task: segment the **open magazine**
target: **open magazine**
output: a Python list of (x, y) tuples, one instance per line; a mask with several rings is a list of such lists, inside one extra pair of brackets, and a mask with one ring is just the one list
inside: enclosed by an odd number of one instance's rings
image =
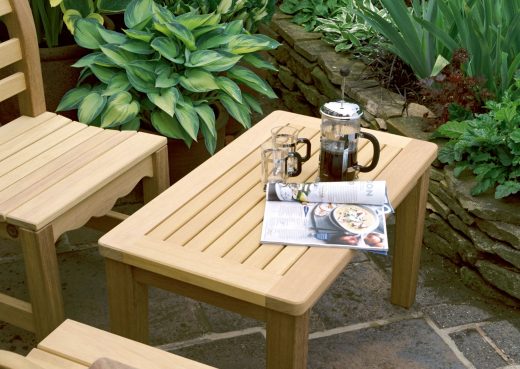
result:
[(269, 183), (266, 188), (266, 202), (261, 239), (260, 243), (350, 248), (386, 254), (388, 250), (388, 245), (385, 214), (394, 211), (388, 201), (385, 181), (355, 181), (351, 182), (323, 182), (295, 184)]

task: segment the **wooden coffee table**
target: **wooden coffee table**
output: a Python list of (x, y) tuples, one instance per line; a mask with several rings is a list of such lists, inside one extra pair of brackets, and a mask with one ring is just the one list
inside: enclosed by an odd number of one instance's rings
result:
[[(318, 172), (320, 119), (276, 110), (226, 147), (101, 238), (100, 249), (106, 260), (111, 326), (114, 333), (145, 342), (148, 338), (147, 286), (154, 286), (266, 322), (267, 342), (267, 367), (283, 369), (306, 368), (309, 313), (311, 308), (348, 264), (353, 254), (352, 250), (297, 246), (259, 245), (265, 199), (260, 180), (260, 145), (270, 138), (271, 127), (290, 124), (302, 127), (300, 137), (310, 138), (314, 153), (295, 182), (314, 181)], [(422, 241), (429, 168), (436, 156), (437, 146), (431, 143), (376, 131), (371, 131), (380, 141), (382, 149), (379, 163), (375, 170), (359, 175), (362, 180), (386, 180), (389, 198), (396, 211), (395, 247), (393, 257), (391, 302), (408, 308), (414, 302)], [(372, 145), (362, 145), (357, 159), (364, 165), (372, 156)]]

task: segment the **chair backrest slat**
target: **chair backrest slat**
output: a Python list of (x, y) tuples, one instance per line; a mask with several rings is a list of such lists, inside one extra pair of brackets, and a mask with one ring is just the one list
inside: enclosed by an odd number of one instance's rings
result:
[[(32, 13), (27, 0), (0, 0), (0, 14), (3, 14), (2, 19), (6, 26), (11, 39), (1, 44), (0, 47), (5, 47), (5, 50), (0, 49), (0, 65), (4, 59), (7, 63), (12, 59), (16, 59), (21, 52), (21, 58), (16, 63), (12, 64), (9, 70), (13, 70), (14, 74), (3, 79), (0, 83), (0, 99), (4, 99), (4, 93), (7, 97), (17, 95), (19, 104), (19, 110), (22, 115), (36, 116), (46, 111), (45, 101), (38, 45)], [(15, 54), (13, 55), (4, 55), (4, 51)], [(13, 89), (9, 91), (4, 91), (6, 88)], [(12, 46), (17, 43), (18, 47)]]
[(11, 12), (12, 10), (9, 0), (0, 0), (0, 16), (2, 16)]
[(0, 81), (0, 101), (4, 101), (8, 98), (20, 93), (26, 90), (26, 84), (24, 75), (20, 72), (11, 75), (1, 80)]
[(22, 59), (22, 55), (19, 40), (17, 39), (10, 39), (10, 40), (0, 43), (0, 68), (10, 65)]

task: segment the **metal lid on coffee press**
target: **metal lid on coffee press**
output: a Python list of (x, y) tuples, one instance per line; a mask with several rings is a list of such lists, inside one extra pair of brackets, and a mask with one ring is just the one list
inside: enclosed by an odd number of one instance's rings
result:
[(322, 114), (332, 117), (340, 119), (351, 120), (360, 118), (363, 113), (361, 111), (359, 105), (341, 100), (326, 103), (322, 106), (320, 110)]

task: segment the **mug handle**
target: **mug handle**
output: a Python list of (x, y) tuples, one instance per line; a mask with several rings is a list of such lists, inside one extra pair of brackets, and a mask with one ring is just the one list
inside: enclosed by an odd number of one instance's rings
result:
[(296, 158), (297, 162), (297, 166), (296, 170), (292, 172), (287, 174), (288, 176), (292, 177), (299, 176), (297, 175), (301, 174), (302, 168), (302, 158), (300, 154), (296, 152), (288, 152), (288, 155), (285, 159), (286, 163), (286, 169), (287, 167), (287, 162), (290, 156)]
[(310, 158), (311, 154), (311, 144), (308, 138), (298, 138), (297, 141), (297, 143), (302, 143), (306, 145), (306, 154), (303, 158), (302, 156), (302, 162), (306, 162)]
[(368, 172), (374, 169), (377, 165), (379, 160), (380, 154), (380, 145), (376, 137), (373, 135), (369, 133), (365, 132), (360, 132), (358, 137), (365, 138), (369, 140), (372, 144), (373, 146), (373, 150), (374, 154), (372, 159), (370, 165), (366, 166), (359, 166), (360, 173), (361, 172)]

